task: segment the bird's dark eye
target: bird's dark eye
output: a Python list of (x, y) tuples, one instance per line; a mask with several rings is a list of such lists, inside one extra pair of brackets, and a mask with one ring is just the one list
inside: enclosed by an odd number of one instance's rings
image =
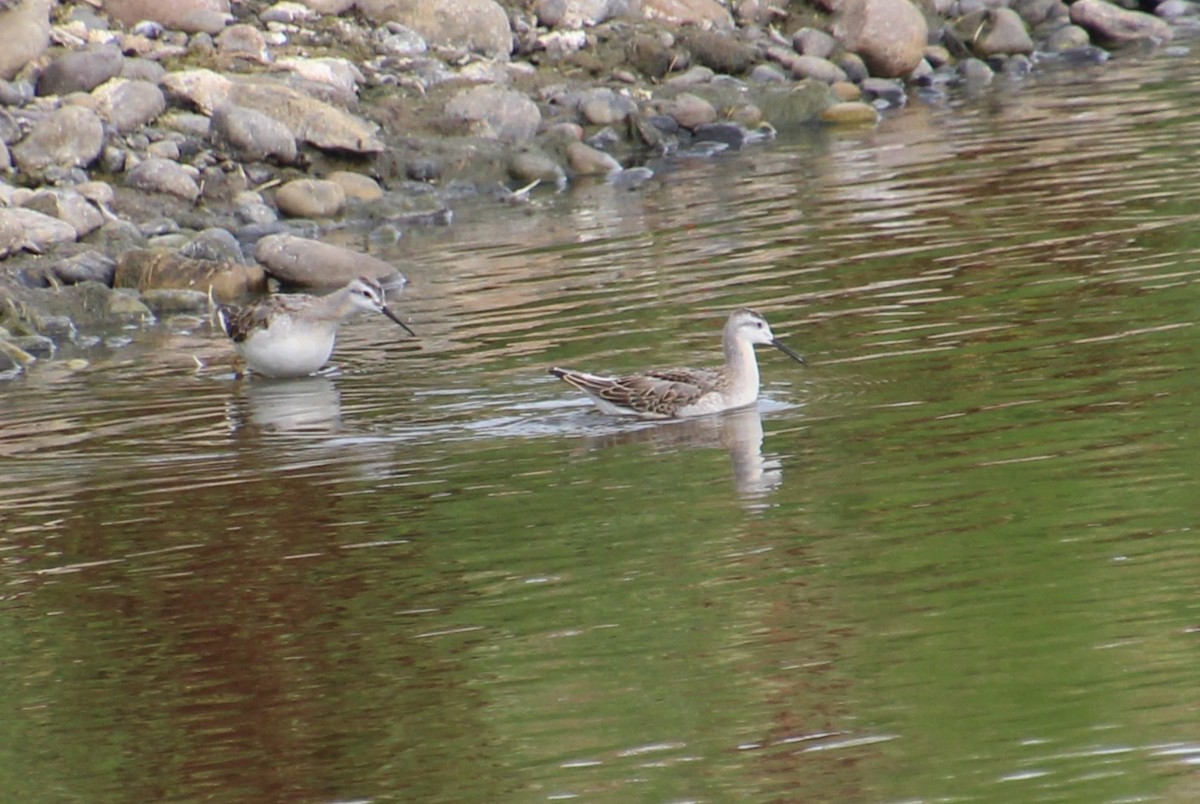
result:
[(763, 322), (759, 321), (755, 324), (757, 328), (762, 329), (764, 325)]

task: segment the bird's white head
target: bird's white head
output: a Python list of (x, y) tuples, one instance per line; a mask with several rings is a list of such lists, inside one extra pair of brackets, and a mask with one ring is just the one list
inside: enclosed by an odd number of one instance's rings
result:
[(374, 312), (382, 312), (386, 306), (386, 301), (383, 288), (376, 280), (365, 277), (361, 277), (351, 281), (347, 286), (349, 297), (354, 307), (359, 310)]
[(762, 315), (746, 307), (733, 312), (727, 321), (725, 333), (727, 339), (739, 340), (753, 344), (760, 344), (773, 346), (802, 364), (806, 362), (803, 357), (776, 339), (768, 323)]
[(382, 313), (406, 330), (411, 336), (416, 334), (387, 306), (385, 292), (381, 284), (377, 280), (366, 277), (360, 277), (350, 282), (346, 287), (350, 301), (354, 308), (360, 310)]

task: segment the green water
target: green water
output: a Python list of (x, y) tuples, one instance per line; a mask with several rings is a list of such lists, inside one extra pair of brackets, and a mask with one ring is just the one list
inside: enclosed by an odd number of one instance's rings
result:
[[(741, 155), (674, 163), (636, 194), (594, 184), (520, 208), (463, 208), (453, 228), (415, 232), (390, 252), (412, 281), (399, 306), (422, 337), (398, 340), (389, 323), (362, 318), (345, 327), (330, 375), (291, 382), (235, 381), (223, 366), (229, 348), (203, 321), (171, 320), (118, 348), (86, 350), (87, 368), (43, 362), (0, 394), (0, 799), (38, 801), (1187, 801), (1200, 797), (1200, 609), (1195, 368), (1200, 360), (1198, 230), (1194, 59), (1110, 64), (1095, 80), (1064, 74), (947, 109), (916, 104), (871, 131), (797, 135)], [(807, 370), (770, 350), (760, 353), (765, 395), (757, 410), (685, 423), (647, 424), (605, 418), (544, 370), (555, 363), (611, 371), (715, 361), (724, 314), (743, 303), (762, 309), (782, 338), (809, 357)]]

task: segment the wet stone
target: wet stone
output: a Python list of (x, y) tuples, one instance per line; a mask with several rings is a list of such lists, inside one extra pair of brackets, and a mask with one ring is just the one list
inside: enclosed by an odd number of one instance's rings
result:
[(177, 162), (162, 158), (150, 158), (139, 164), (126, 174), (126, 184), (136, 189), (167, 194), (193, 203), (199, 198), (200, 190), (190, 172)]
[(106, 47), (68, 52), (54, 59), (39, 76), (36, 89), (39, 95), (64, 95), (74, 92), (88, 92), (121, 73), (124, 57), (118, 48)]

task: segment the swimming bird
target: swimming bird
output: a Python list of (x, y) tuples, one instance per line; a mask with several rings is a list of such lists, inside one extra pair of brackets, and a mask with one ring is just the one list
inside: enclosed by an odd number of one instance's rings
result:
[(754, 344), (773, 345), (801, 364), (805, 364), (804, 358), (775, 338), (767, 321), (757, 312), (742, 307), (728, 317), (723, 333), (724, 365), (715, 369), (677, 369), (653, 370), (621, 376), (612, 377), (555, 367), (548, 372), (585, 392), (603, 413), (618, 415), (632, 415), (646, 419), (682, 418), (710, 414), (751, 405), (758, 400), (760, 382)]
[(302, 294), (276, 294), (240, 308), (219, 305), (216, 312), (220, 325), (250, 369), (267, 377), (296, 377), (312, 374), (324, 365), (332, 352), (338, 328), (343, 320), (362, 310), (383, 313), (415, 337), (415, 333), (387, 306), (383, 287), (374, 279), (360, 276), (332, 294), (321, 296)]

